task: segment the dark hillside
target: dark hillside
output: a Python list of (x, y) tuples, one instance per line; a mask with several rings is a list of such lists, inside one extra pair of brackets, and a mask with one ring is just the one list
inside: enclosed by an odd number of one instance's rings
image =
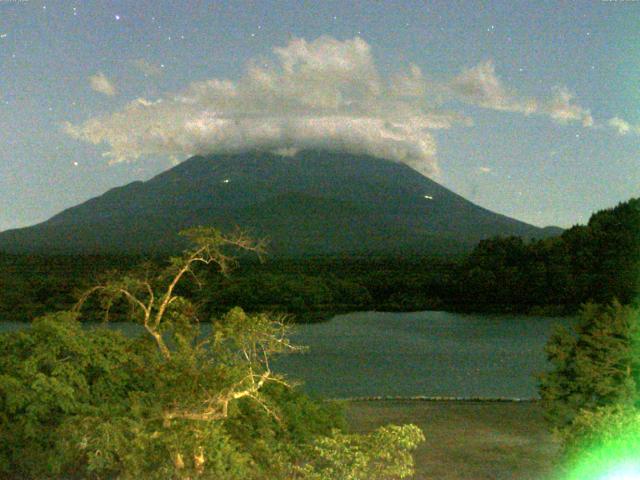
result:
[(70, 208), (35, 226), (0, 233), (0, 251), (15, 253), (118, 253), (162, 252), (182, 248), (177, 231), (193, 225), (213, 225), (226, 230), (238, 225), (251, 231), (253, 235), (271, 238), (270, 251), (276, 255), (292, 255), (397, 253), (408, 254), (459, 253), (469, 251), (479, 240), (497, 235), (515, 235), (527, 238), (541, 238), (559, 234), (561, 229), (542, 229), (487, 210), (472, 203), (405, 165), (362, 155), (308, 151), (292, 157), (256, 152), (234, 155), (195, 156), (145, 182), (136, 182), (113, 189), (80, 205)]

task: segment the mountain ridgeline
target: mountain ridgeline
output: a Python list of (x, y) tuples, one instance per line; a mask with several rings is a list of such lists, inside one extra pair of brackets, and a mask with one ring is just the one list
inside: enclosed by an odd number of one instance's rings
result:
[(293, 157), (260, 152), (228, 155), (195, 156), (145, 182), (138, 181), (112, 190), (60, 213), (39, 225), (0, 233), (0, 251), (11, 253), (142, 253), (176, 251), (184, 246), (177, 232), (194, 225), (212, 225), (224, 230), (239, 226), (256, 236), (270, 239), (269, 252), (275, 255), (288, 256), (349, 254), (440, 254), (468, 252), (482, 239), (498, 235), (542, 238), (560, 234), (561, 229), (553, 227), (542, 229), (487, 210), (468, 201), (405, 165), (363, 155), (304, 150)]

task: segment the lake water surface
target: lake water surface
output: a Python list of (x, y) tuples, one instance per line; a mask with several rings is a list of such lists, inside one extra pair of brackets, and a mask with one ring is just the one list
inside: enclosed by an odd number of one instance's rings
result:
[[(543, 349), (555, 323), (568, 324), (570, 320), (550, 317), (529, 317), (513, 315), (481, 315), (428, 311), (413, 313), (389, 313), (363, 312), (340, 315), (325, 323), (296, 325), (293, 337), (295, 343), (309, 347), (308, 352), (281, 357), (275, 363), (274, 368), (304, 382), (304, 388), (311, 393), (333, 398), (372, 396), (421, 396), (537, 398), (535, 374), (548, 368)], [(0, 331), (24, 327), (25, 324), (0, 323)], [(129, 332), (137, 331), (134, 324), (113, 324), (114, 328), (119, 328)]]

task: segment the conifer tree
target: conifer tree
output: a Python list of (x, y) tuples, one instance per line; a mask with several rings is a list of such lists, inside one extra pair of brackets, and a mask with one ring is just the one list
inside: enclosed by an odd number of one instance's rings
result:
[(599, 407), (614, 405), (634, 405), (640, 401), (640, 351), (638, 347), (638, 311), (629, 306), (624, 306), (615, 300), (609, 307), (591, 303), (584, 306), (577, 322), (572, 329), (562, 327), (557, 329), (551, 337), (546, 347), (546, 354), (553, 368), (540, 376), (539, 390), (547, 416), (554, 428), (562, 429), (570, 425), (582, 410), (593, 411)]

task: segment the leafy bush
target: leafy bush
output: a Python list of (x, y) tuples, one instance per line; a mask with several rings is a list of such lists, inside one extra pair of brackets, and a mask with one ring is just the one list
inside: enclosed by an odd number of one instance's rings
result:
[(349, 435), (334, 431), (332, 436), (320, 437), (313, 446), (312, 455), (313, 460), (299, 470), (307, 480), (366, 480), (373, 479), (380, 480), (402, 478), (413, 474), (413, 459), (409, 452), (425, 439), (419, 428), (413, 425), (383, 427), (369, 435)]

